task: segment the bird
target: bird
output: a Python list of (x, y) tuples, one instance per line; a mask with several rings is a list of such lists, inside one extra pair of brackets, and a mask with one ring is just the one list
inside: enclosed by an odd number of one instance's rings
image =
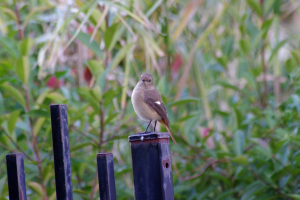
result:
[(167, 130), (175, 145), (176, 145), (176, 142), (170, 130), (169, 124), (170, 122), (168, 118), (167, 112), (165, 107), (162, 101), (161, 95), (153, 84), (153, 79), (151, 74), (147, 73), (143, 73), (140, 78), (132, 93), (132, 95), (131, 99), (135, 112), (139, 117), (140, 118), (145, 121), (149, 121), (149, 123), (144, 133), (149, 133), (147, 131), (152, 121), (155, 121), (154, 129), (154, 133), (155, 131), (157, 121), (158, 121), (165, 126)]

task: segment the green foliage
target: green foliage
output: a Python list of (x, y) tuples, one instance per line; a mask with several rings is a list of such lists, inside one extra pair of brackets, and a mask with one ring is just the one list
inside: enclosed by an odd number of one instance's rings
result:
[(29, 199), (55, 199), (55, 187), (50, 116), (49, 104), (67, 104), (74, 199), (99, 199), (96, 171), (96, 153), (101, 152), (112, 152), (114, 156), (117, 199), (134, 199), (130, 151), (128, 136), (144, 130), (146, 124), (139, 120), (134, 112), (130, 99), (131, 92), (143, 71), (153, 73), (155, 85), (161, 93), (171, 122), (170, 126), (178, 145), (171, 143), (174, 190), (176, 199), (299, 199), (300, 157), (299, 115), (300, 111), (300, 43), (298, 21), (299, 3), (295, 1), (265, 0), (192, 1), (91, 1), (77, 0), (73, 3), (40, 1), (4, 1), (0, 3), (0, 161), (0, 199), (7, 199), (8, 195), (5, 161), (5, 154), (13, 152), (22, 152), (25, 156), (26, 183)]

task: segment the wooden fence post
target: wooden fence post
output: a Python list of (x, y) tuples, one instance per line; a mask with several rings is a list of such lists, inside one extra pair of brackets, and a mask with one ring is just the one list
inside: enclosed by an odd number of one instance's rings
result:
[(8, 154), (6, 155), (7, 169), (8, 185), (9, 191), (9, 199), (12, 200), (27, 200), (26, 191), (25, 179), (24, 162), (24, 155), (21, 153), (11, 153), (13, 154)]
[(70, 159), (69, 139), (68, 132), (68, 128), (67, 109), (66, 105), (50, 105), (51, 117), (52, 133), (53, 145), (55, 174), (56, 192), (56, 196), (57, 200), (73, 200), (72, 187), (72, 179)]
[(174, 200), (174, 195), (173, 182), (171, 161), (171, 157), (169, 139), (169, 133), (148, 133), (146, 134), (141, 134), (133, 135), (129, 136), (129, 141), (131, 145), (132, 162), (134, 185), (135, 200)]
[(111, 153), (98, 153), (97, 156), (97, 162), (98, 176), (99, 186), (100, 200), (116, 200), (116, 193), (115, 182), (114, 171), (113, 158), (113, 154)]

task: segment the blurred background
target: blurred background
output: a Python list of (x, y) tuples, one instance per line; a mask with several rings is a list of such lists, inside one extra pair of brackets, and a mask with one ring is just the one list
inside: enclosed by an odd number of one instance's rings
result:
[(147, 72), (153, 75), (155, 84), (161, 93), (171, 122), (170, 127), (177, 141), (177, 147), (171, 142), (174, 189), (176, 199), (244, 199), (300, 199), (300, 137), (299, 133), (300, 103), (299, 89), (300, 85), (300, 0), (294, 0), (144, 0), (105, 1), (63, 0), (2, 0), (0, 6), (0, 199), (8, 199), (5, 155), (12, 152), (22, 152), (25, 156), (25, 168), (28, 199), (37, 200), (55, 200), (55, 185), (49, 104), (67, 104), (68, 113), (74, 199), (99, 199), (98, 183), (96, 173), (96, 153), (101, 152), (112, 152), (114, 157), (117, 199), (134, 199), (129, 136), (144, 130), (147, 124), (139, 119), (134, 112), (130, 98), (133, 89), (142, 73)]

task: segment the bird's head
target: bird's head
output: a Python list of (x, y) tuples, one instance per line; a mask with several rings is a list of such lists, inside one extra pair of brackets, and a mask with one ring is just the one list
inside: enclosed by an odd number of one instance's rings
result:
[(149, 88), (153, 87), (153, 79), (151, 74), (147, 73), (143, 73), (140, 78), (139, 82), (138, 83), (139, 87), (146, 89), (151, 89)]

